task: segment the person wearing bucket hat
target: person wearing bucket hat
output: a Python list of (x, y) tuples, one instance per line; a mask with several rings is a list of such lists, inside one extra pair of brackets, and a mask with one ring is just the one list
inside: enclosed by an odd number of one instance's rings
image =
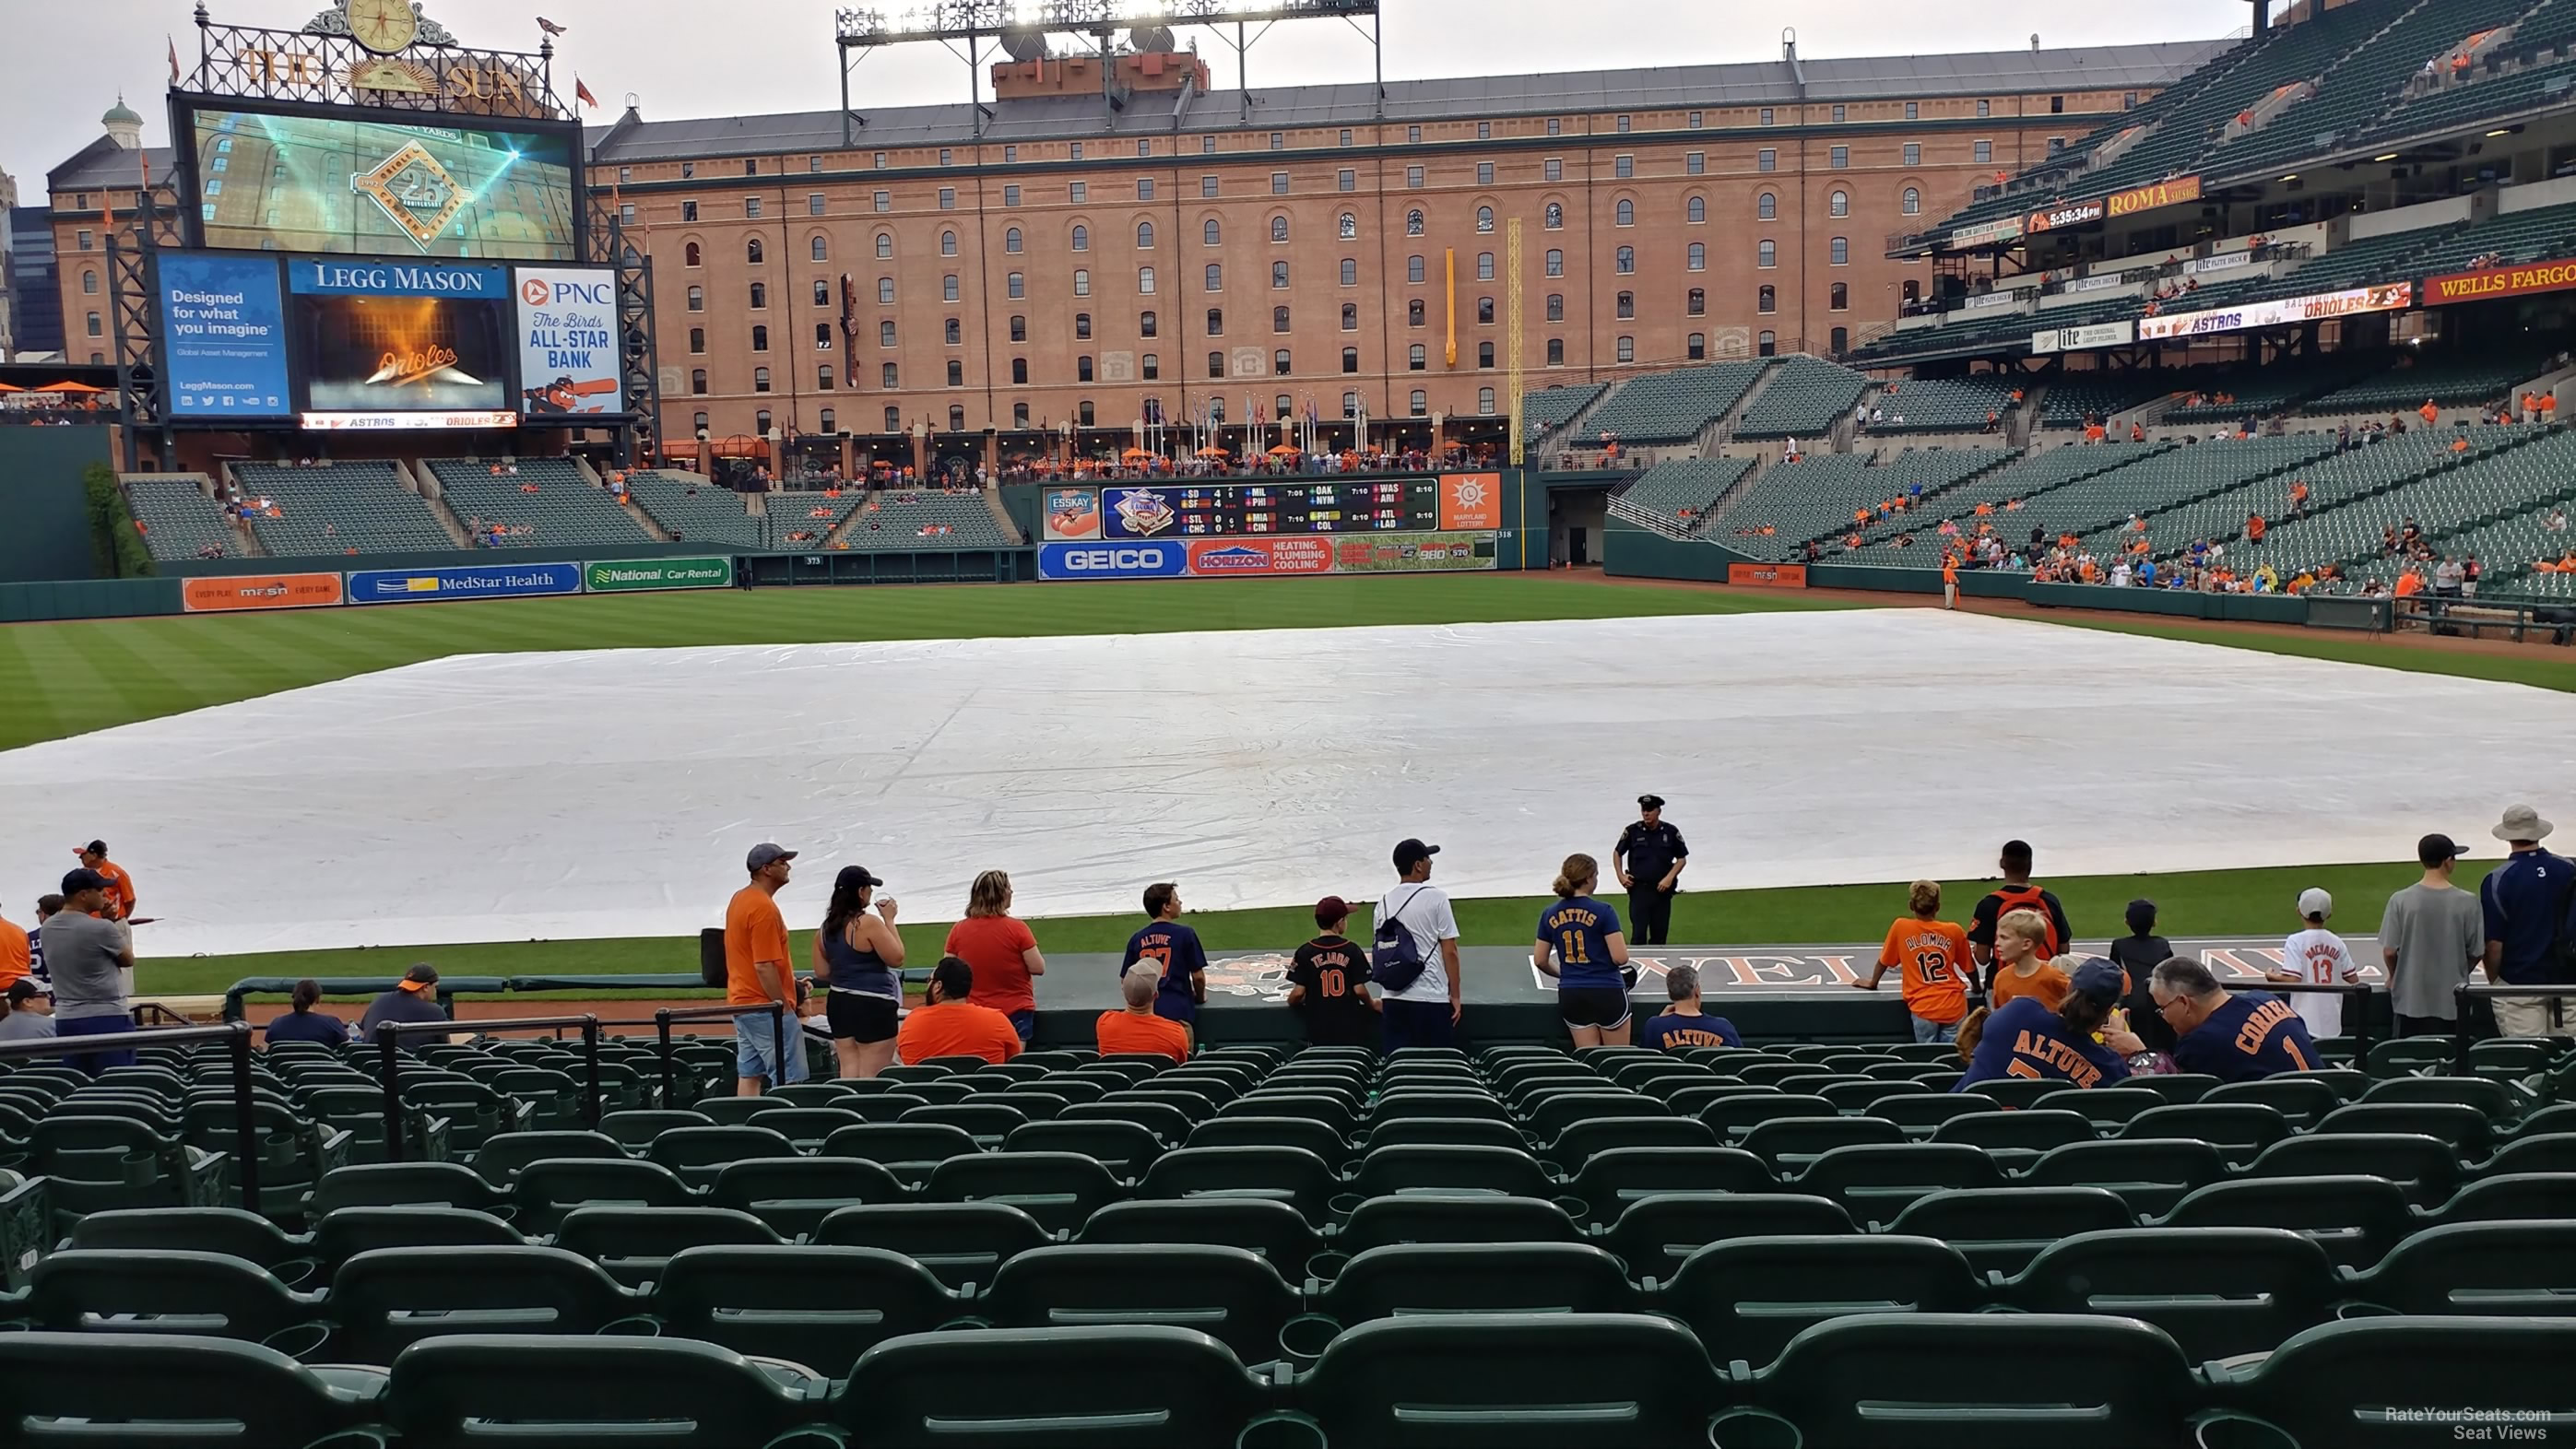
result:
[[(1971, 1013), (1969, 1020), (1977, 1023), (1976, 1046), (1969, 1067), (1953, 1090), (1970, 1090), (1977, 1083), (2009, 1076), (2064, 1081), (2083, 1089), (2122, 1081), (2129, 1074), (2128, 1058), (2146, 1050), (2136, 1036), (2110, 1021), (2127, 985), (2122, 968), (2098, 956), (2084, 961), (2073, 974), (2063, 1003), (2053, 1008), (2039, 996), (2019, 996), (1992, 1010)], [(1962, 1038), (1971, 1035), (1963, 1023)]]
[(2156, 967), (2149, 983), (2157, 1011), (2175, 1031), (2178, 1039), (2171, 1056), (2180, 1072), (2212, 1074), (2223, 1082), (2251, 1080), (2282, 1073), (2311, 1071), (2324, 1064), (2304, 1021), (2288, 1002), (2273, 993), (2256, 990), (2229, 991), (2204, 964), (2186, 957), (2176, 957)]
[[(2541, 847), (2555, 827), (2527, 803), (2508, 808), (2490, 834), (2509, 845), (2509, 857), (2486, 876), (2479, 893), (2484, 929), (2483, 965), (2490, 980), (2517, 985), (2576, 984), (2562, 943), (2571, 940), (2571, 887), (2576, 887), (2576, 864)], [(2576, 1034), (2576, 1015), (2564, 997), (2498, 997), (2492, 1002), (2500, 1035), (2508, 1037), (2567, 1037)]]

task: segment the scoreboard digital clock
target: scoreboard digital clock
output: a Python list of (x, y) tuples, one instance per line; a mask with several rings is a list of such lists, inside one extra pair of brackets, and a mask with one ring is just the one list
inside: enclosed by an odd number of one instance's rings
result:
[(1168, 484), (1102, 487), (1099, 499), (1100, 537), (1127, 540), (1432, 531), (1442, 527), (1442, 479), (1434, 474), (1414, 477), (1280, 482), (1267, 484)]

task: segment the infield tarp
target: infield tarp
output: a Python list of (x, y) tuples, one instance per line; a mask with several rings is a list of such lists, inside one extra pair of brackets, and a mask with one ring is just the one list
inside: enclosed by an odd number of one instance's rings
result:
[[(750, 845), (772, 839), (804, 852), (782, 905), (798, 925), (818, 920), (836, 867), (867, 865), (917, 922), (956, 918), (975, 872), (1008, 869), (1023, 915), (1133, 911), (1145, 883), (1175, 879), (1195, 911), (1375, 897), (1392, 878), (1387, 851), (1408, 834), (1446, 845), (1435, 879), (1461, 895), (1538, 895), (1571, 850), (1606, 856), (1640, 791), (1660, 792), (1694, 848), (1687, 889), (1983, 877), (2004, 837), (2034, 841), (2043, 877), (2405, 859), (2422, 833), (2442, 829), (2492, 859), (2488, 826), (2517, 799), (2565, 820), (2576, 770), (2576, 697), (2541, 689), (1939, 611), (1861, 610), (1522, 623), (458, 656), (0, 754), (0, 795), (12, 802), (0, 873), (22, 901), (70, 868), (69, 844), (103, 836), (138, 880), (145, 956), (440, 942), (687, 935), (718, 921)], [(2357, 936), (2377, 926), (2378, 900), (2349, 900), (2337, 924)]]

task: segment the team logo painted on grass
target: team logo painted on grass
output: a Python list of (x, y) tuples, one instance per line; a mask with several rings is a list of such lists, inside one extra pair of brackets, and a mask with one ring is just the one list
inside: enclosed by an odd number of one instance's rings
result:
[(1255, 998), (1272, 1003), (1284, 1002), (1289, 985), (1287, 974), (1293, 958), (1287, 954), (1272, 953), (1211, 959), (1205, 975), (1207, 989), (1211, 998), (1221, 993), (1238, 998)]

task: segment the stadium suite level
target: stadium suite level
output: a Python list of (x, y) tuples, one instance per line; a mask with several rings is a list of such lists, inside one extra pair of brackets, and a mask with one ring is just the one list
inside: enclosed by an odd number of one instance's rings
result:
[[(1300, 124), (1245, 126), (1233, 92), (1172, 92), (1178, 123), (1143, 138), (1108, 128), (1098, 98), (1009, 66), (979, 138), (963, 106), (876, 109), (850, 144), (833, 112), (741, 120), (647, 121), (634, 111), (589, 136), (588, 185), (654, 259), (665, 438), (793, 430), (874, 433), (922, 423), (965, 429), (1129, 424), (1153, 397), (1176, 420), (1217, 395), (1235, 417), (1282, 394), (1336, 418), (1345, 392), (1374, 419), (1486, 416), (1502, 406), (1507, 224), (1521, 222), (1532, 385), (1688, 359), (1827, 349), (1929, 282), (1923, 268), (1884, 257), (1883, 236), (1958, 204), (1974, 181), (2023, 165), (2133, 104), (2216, 48), (2196, 43), (1968, 55), (1936, 81), (1907, 60), (1796, 60), (1636, 73), (1634, 80), (1538, 76), (1390, 85), (1383, 119), (1327, 90), (1264, 90), (1264, 111)], [(175, 158), (118, 127), (47, 175), (72, 358), (110, 354), (104, 236), (127, 232), (139, 168), (168, 176)], [(769, 139), (746, 152), (745, 127)]]

